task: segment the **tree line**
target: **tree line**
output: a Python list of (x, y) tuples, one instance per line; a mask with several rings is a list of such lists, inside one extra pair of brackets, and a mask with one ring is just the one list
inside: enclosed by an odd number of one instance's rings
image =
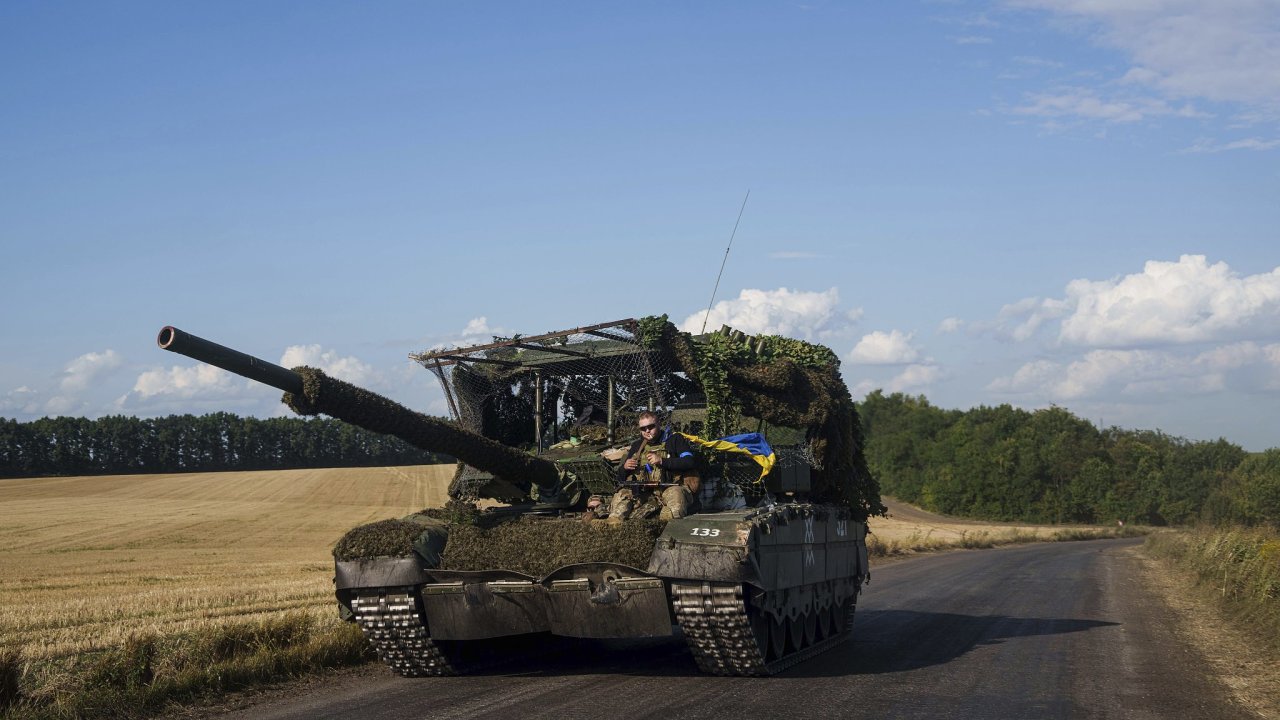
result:
[[(1280, 525), (1280, 448), (1250, 454), (1228, 440), (1192, 441), (1151, 430), (1101, 429), (1059, 407), (1029, 412), (1006, 405), (959, 410), (937, 409), (925, 397), (875, 391), (858, 405), (867, 441), (866, 457), (885, 494), (946, 514), (1025, 522), (1183, 524), (1198, 522)], [(452, 458), (418, 449), (394, 437), (373, 433), (331, 418), (251, 418), (223, 412), (197, 416), (188, 414), (146, 419), (113, 415), (97, 419), (61, 417), (24, 422), (0, 418), (0, 477), (214, 471), (398, 465), (450, 462)]]
[(0, 418), (0, 477), (223, 471), (423, 464), (452, 461), (446, 456), (421, 450), (395, 437), (374, 433), (331, 418), (280, 418), (260, 419), (222, 412), (196, 416), (188, 414), (146, 419), (120, 415), (91, 419), (71, 417), (43, 418), (28, 422)]
[(1280, 448), (1253, 454), (1226, 440), (1192, 441), (1151, 430), (1101, 429), (1057, 406), (1032, 412), (1005, 405), (948, 411), (932, 406), (925, 397), (875, 391), (858, 406), (867, 439), (866, 453), (872, 472), (878, 476), (884, 493), (940, 513), (1000, 520), (1048, 523), (1137, 523), (1155, 525), (1234, 522), (1280, 524)]

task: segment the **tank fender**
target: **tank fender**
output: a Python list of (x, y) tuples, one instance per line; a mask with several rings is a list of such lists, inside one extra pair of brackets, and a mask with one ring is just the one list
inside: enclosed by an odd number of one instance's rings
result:
[(751, 510), (691, 515), (668, 523), (655, 545), (649, 568), (649, 573), (670, 579), (752, 584), (767, 591), (810, 585), (840, 578), (866, 578), (867, 562), (865, 540), (866, 524), (852, 519), (846, 508), (798, 503), (772, 506)]
[(407, 557), (378, 557), (346, 561), (335, 561), (335, 594), (339, 607), (339, 617), (345, 621), (353, 621), (352, 601), (356, 590), (369, 588), (412, 587), (430, 581), (423, 559), (415, 553)]
[(335, 562), (335, 588), (339, 590), (381, 587), (395, 587), (412, 586), (431, 581), (422, 559), (416, 555), (405, 557), (381, 557)]
[(648, 569), (649, 574), (669, 579), (676, 579), (759, 584), (759, 569), (752, 559), (751, 550), (755, 543), (752, 523), (747, 518), (747, 512), (724, 512), (692, 515), (670, 521), (657, 541)]

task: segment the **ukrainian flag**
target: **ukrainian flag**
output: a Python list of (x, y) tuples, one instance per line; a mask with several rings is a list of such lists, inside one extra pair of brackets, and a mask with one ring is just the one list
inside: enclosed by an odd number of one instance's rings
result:
[(775, 453), (761, 433), (748, 433), (730, 436), (714, 440), (707, 440), (690, 434), (679, 433), (690, 442), (710, 450), (749, 454), (752, 460), (762, 467), (761, 479), (769, 473), (776, 461)]

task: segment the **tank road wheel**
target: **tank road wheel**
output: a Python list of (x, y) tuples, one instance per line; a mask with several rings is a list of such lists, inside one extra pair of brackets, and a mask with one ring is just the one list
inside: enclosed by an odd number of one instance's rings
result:
[(748, 612), (753, 638), (759, 655), (763, 658), (767, 658), (770, 653), (772, 626), (772, 618), (770, 614), (755, 608), (749, 608)]
[(788, 632), (789, 621), (778, 619), (771, 614), (766, 613), (769, 617), (770, 630), (769, 634), (770, 642), (766, 658), (770, 662), (782, 659), (789, 651)]
[(815, 610), (817, 622), (817, 630), (819, 638), (824, 640), (832, 636), (834, 625), (831, 609), (832, 605), (820, 610)]
[(854, 615), (856, 607), (856, 596), (848, 598), (837, 605), (832, 605), (835, 610), (835, 619), (837, 623), (836, 627), (837, 631), (847, 635), (852, 633), (854, 622)]
[(799, 619), (801, 625), (803, 642), (804, 647), (812, 646), (818, 638), (818, 612), (814, 607), (804, 612)]

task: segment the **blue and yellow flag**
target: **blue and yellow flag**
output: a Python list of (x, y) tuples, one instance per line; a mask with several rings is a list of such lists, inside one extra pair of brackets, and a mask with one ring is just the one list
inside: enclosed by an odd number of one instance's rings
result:
[(776, 461), (774, 452), (761, 433), (748, 433), (730, 436), (714, 440), (707, 440), (690, 434), (679, 433), (690, 442), (711, 450), (741, 453), (746, 453), (758, 464), (762, 467), (761, 479), (768, 474)]

